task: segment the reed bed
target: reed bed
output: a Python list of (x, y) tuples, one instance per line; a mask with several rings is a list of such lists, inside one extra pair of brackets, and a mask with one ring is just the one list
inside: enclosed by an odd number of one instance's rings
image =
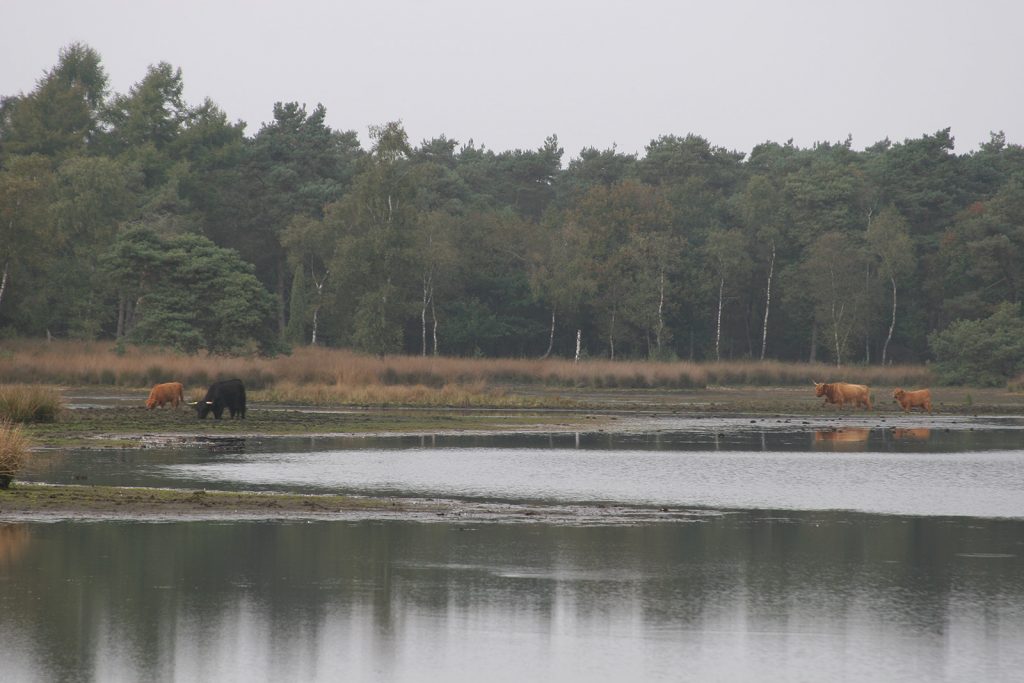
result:
[(448, 396), (486, 394), (506, 385), (537, 385), (572, 388), (640, 388), (695, 389), (718, 385), (792, 386), (809, 384), (813, 381), (849, 381), (874, 385), (916, 387), (929, 385), (933, 377), (926, 366), (847, 366), (840, 368), (823, 364), (791, 363), (777, 361), (675, 362), (589, 360), (578, 363), (560, 359), (480, 359), (408, 356), (377, 357), (340, 349), (299, 347), (290, 355), (273, 358), (188, 355), (157, 349), (134, 347), (115, 349), (111, 343), (58, 341), (50, 342), (6, 341), (0, 348), (0, 382), (47, 383), (70, 385), (103, 385), (138, 388), (169, 381), (182, 381), (188, 388), (203, 387), (218, 379), (241, 378), (249, 390), (273, 390), (282, 395), (298, 386), (320, 385), (326, 393), (341, 396), (372, 390), (376, 396), (391, 396), (384, 387), (403, 387), (405, 392), (448, 392)]
[(298, 405), (346, 405), (365, 406), (412, 405), (430, 407), (476, 408), (480, 407), (521, 408), (551, 407), (553, 403), (562, 403), (566, 406), (575, 405), (570, 401), (564, 401), (558, 397), (543, 398), (514, 395), (500, 389), (489, 388), (482, 382), (465, 385), (448, 385), (438, 388), (421, 385), (389, 385), (379, 384), (355, 386), (347, 385), (298, 384), (290, 381), (277, 383), (274, 387), (251, 393), (259, 401)]
[(29, 454), (29, 444), (21, 425), (7, 420), (0, 420), (0, 490), (9, 488), (10, 483), (21, 470)]
[(55, 422), (62, 408), (62, 403), (59, 393), (52, 388), (33, 385), (0, 385), (0, 420), (15, 422)]

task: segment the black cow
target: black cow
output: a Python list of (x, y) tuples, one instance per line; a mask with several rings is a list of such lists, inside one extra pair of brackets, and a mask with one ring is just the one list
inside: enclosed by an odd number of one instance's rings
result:
[(221, 419), (225, 406), (233, 419), (237, 413), (240, 418), (245, 418), (246, 406), (246, 397), (244, 385), (239, 379), (228, 380), (215, 382), (211, 384), (204, 399), (194, 404), (197, 411), (197, 417), (204, 420), (212, 409), (215, 419)]

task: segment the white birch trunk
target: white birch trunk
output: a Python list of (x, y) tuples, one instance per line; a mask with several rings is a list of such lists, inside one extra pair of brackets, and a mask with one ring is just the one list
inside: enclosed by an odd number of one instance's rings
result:
[(616, 311), (614, 307), (611, 316), (609, 334), (610, 360), (615, 360), (615, 346), (614, 342)]
[(841, 306), (837, 317), (835, 310), (835, 303), (833, 300), (832, 308), (833, 330), (836, 358), (836, 363), (837, 367), (841, 366), (841, 346), (839, 329), (840, 327), (840, 321), (844, 313), (845, 305)]
[(575, 352), (574, 363), (578, 363), (580, 359), (581, 347), (581, 329), (577, 329)]
[(546, 351), (542, 356), (541, 359), (547, 359), (553, 351), (553, 341), (555, 333), (556, 319), (556, 307), (554, 304), (552, 307), (551, 321), (549, 333), (549, 344)]
[(4, 293), (7, 285), (9, 272), (9, 260), (5, 261), (3, 269), (2, 276), (0, 276), (0, 303), (2, 303)]
[(322, 305), (323, 294), (324, 286), (329, 275), (329, 269), (324, 272), (322, 277), (318, 278), (311, 272), (312, 279), (317, 293), (317, 300), (313, 310), (312, 328), (311, 335), (311, 345), (315, 346), (317, 342), (319, 315), (319, 311)]
[(438, 322), (435, 307), (435, 298), (433, 295), (433, 286), (431, 285), (430, 305), (431, 309), (433, 346), (433, 354), (436, 358), (439, 352), (438, 337)]
[(767, 280), (766, 295), (766, 302), (763, 322), (762, 335), (762, 344), (760, 356), (761, 361), (765, 360), (767, 331), (770, 307), (771, 299), (771, 289), (776, 251), (774, 239), (771, 243), (771, 254), (769, 271)]
[(883, 366), (886, 364), (887, 356), (887, 348), (891, 340), (893, 334), (896, 319), (897, 303), (897, 287), (894, 275), (890, 275), (890, 279), (892, 287), (892, 315), (887, 337), (884, 343), (882, 351), (881, 362)]
[(312, 319), (311, 342), (311, 346), (316, 346), (317, 344), (319, 309), (320, 308), (319, 304), (314, 308)]
[(659, 281), (659, 301), (657, 311), (657, 327), (655, 332), (656, 350), (659, 358), (661, 354), (662, 344), (662, 337), (664, 329), (664, 319), (663, 315), (665, 295), (665, 276), (664, 271), (661, 271)]
[(429, 285), (427, 276), (424, 274), (422, 282), (421, 326), (421, 356), (426, 357), (427, 353), (427, 309), (429, 301)]
[(717, 315), (715, 344), (716, 356), (716, 360), (720, 360), (720, 345), (721, 321), (723, 305), (724, 281), (724, 275), (720, 280)]

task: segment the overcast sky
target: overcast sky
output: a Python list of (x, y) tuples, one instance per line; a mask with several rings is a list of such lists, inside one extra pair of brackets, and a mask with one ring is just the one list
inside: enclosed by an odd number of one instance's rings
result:
[(897, 141), (951, 127), (960, 153), (973, 150), (994, 131), (1004, 130), (1010, 143), (1024, 143), (1024, 3), (1017, 0), (773, 0), (624, 0), (294, 0), (221, 2), (217, 0), (4, 0), (0, 64), (0, 96), (32, 91), (38, 78), (56, 63), (61, 48), (80, 40), (100, 52), (114, 92), (124, 92), (144, 77), (148, 65), (164, 61), (183, 70), (186, 101), (196, 105), (208, 96), (253, 136), (280, 100), (325, 105), (331, 128), (356, 131), (366, 147), (368, 126), (401, 119), (413, 143), (443, 135), (497, 150), (538, 148), (549, 134), (557, 134), (569, 160), (584, 146), (641, 153), (657, 135), (697, 133), (716, 145), (748, 153), (758, 142), (793, 140), (799, 147), (851, 137), (856, 150), (886, 138)]

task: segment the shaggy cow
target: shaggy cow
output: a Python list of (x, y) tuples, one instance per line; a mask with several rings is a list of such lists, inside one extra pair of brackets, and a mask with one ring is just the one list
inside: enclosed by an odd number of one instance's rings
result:
[(869, 387), (864, 385), (852, 384), (842, 382), (836, 383), (820, 383), (814, 382), (817, 397), (825, 397), (827, 403), (837, 404), (841, 409), (847, 402), (857, 405), (863, 405), (866, 410), (872, 410)]
[(170, 403), (175, 409), (184, 402), (183, 389), (182, 383), (178, 382), (156, 384), (151, 390), (146, 402), (147, 409), (151, 410), (155, 407), (163, 407), (165, 403)]
[(197, 416), (201, 419), (205, 419), (209, 412), (213, 412), (215, 419), (221, 419), (225, 407), (229, 410), (230, 416), (244, 418), (246, 410), (246, 396), (243, 383), (238, 379), (234, 379), (211, 383), (204, 399), (193, 404), (197, 411)]
[(924, 389), (913, 391), (906, 391), (900, 388), (896, 388), (893, 392), (893, 400), (900, 404), (904, 412), (908, 412), (915, 407), (919, 407), (932, 413), (932, 403), (929, 389)]

